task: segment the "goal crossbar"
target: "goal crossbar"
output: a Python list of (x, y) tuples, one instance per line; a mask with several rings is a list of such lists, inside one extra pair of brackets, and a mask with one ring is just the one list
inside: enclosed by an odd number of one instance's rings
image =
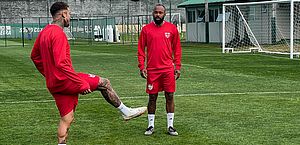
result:
[(239, 5), (249, 5), (264, 4), (276, 3), (285, 2), (292, 2), (290, 1), (296, 2), (300, 2), (300, 0), (277, 0), (275, 1), (266, 1), (254, 2), (240, 3), (226, 3), (222, 5), (226, 6)]

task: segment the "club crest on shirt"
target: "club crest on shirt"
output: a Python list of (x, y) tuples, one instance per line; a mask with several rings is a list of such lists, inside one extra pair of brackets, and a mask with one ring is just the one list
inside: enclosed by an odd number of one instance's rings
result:
[(148, 84), (148, 89), (151, 90), (153, 89), (153, 85), (152, 84)]
[(168, 38), (170, 37), (170, 32), (165, 32), (165, 37)]
[(90, 75), (88, 76), (92, 78), (96, 77), (96, 76), (92, 74), (87, 74)]

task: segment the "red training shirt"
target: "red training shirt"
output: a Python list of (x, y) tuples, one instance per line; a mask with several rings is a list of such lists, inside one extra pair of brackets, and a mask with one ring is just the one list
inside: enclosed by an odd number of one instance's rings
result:
[[(158, 26), (153, 22), (150, 23), (143, 27), (139, 38), (138, 47), (138, 66), (141, 71), (145, 68), (145, 58), (147, 57), (147, 71), (151, 71), (162, 72), (167, 71), (174, 68), (171, 68), (175, 66), (176, 71), (181, 69), (181, 53), (182, 55), (180, 40), (179, 33), (175, 25), (165, 21), (162, 26)], [(146, 57), (145, 51), (145, 47), (147, 47), (147, 55)]]
[(68, 42), (67, 38), (62, 28), (57, 25), (49, 24), (40, 32), (34, 44), (31, 54), (31, 58), (33, 62), (38, 70), (45, 78), (47, 87), (51, 93), (74, 94), (78, 94), (90, 88), (89, 84), (76, 73), (73, 68), (71, 59), (70, 54), (70, 46)]

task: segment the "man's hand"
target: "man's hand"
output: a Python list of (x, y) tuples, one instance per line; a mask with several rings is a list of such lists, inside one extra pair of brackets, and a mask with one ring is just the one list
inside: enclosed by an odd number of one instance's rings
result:
[(147, 79), (147, 70), (145, 69), (141, 70), (140, 69), (140, 73), (141, 77)]
[(180, 76), (181, 73), (180, 70), (175, 70), (175, 79), (177, 80)]
[(88, 94), (92, 92), (90, 89), (88, 89), (84, 91), (80, 94), (84, 95)]

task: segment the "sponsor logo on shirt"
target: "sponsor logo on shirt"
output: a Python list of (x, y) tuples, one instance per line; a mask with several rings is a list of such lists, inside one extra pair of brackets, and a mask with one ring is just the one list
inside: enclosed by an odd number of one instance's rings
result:
[(170, 32), (165, 32), (165, 37), (168, 38), (170, 37)]

